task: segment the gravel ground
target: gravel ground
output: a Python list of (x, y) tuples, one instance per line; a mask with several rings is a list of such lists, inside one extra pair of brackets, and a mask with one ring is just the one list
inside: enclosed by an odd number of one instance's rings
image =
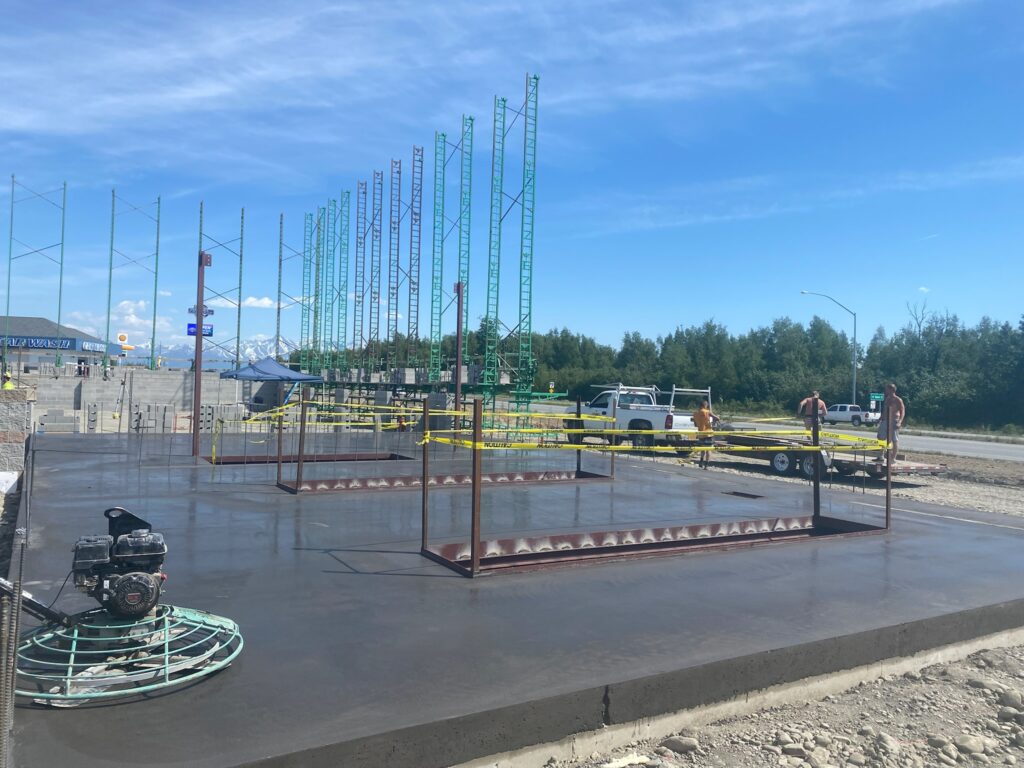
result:
[(717, 768), (779, 766), (892, 768), (980, 764), (1013, 765), (1024, 759), (1024, 647), (979, 652), (961, 661), (938, 665), (897, 677), (884, 678), (817, 701), (766, 709), (751, 715), (724, 720), (696, 730), (688, 730), (658, 742), (639, 742), (610, 755), (595, 755), (573, 762), (548, 761), (547, 766), (582, 768), (624, 768), (628, 766)]
[[(901, 768), (982, 764), (1013, 765), (1024, 760), (1024, 645), (1016, 648), (984, 651), (957, 662), (938, 665), (899, 677), (883, 678), (819, 700), (771, 708), (686, 731), (659, 742), (639, 742), (612, 754), (597, 754), (572, 762), (547, 761), (551, 768), (625, 768), (629, 766), (717, 768), (739, 768), (768, 766)], [(915, 453), (905, 455), (908, 460), (948, 466), (946, 475), (902, 478), (893, 482), (893, 497), (1024, 517), (1024, 463)], [(727, 454), (714, 455), (709, 472), (762, 475), (780, 482), (807, 483), (802, 478), (774, 476), (766, 462)], [(884, 496), (885, 482), (863, 478), (832, 477), (832, 491), (848, 490)], [(690, 471), (698, 471), (692, 461), (658, 457), (656, 461), (682, 463)]]
[[(919, 453), (906, 453), (905, 458), (912, 461), (930, 464), (946, 464), (947, 472), (942, 475), (907, 476), (893, 481), (893, 499), (902, 498), (966, 509), (1024, 517), (1024, 463), (1009, 461), (981, 459)], [(755, 474), (781, 482), (806, 483), (804, 479), (793, 476), (780, 478), (771, 471), (766, 461), (746, 458), (738, 454), (717, 453), (712, 455), (709, 471), (748, 475)], [(832, 491), (848, 489), (884, 497), (885, 485), (884, 480), (873, 480), (863, 475), (844, 477), (833, 474), (830, 479)], [(682, 461), (665, 456), (661, 456), (654, 460), (693, 465), (693, 458)]]

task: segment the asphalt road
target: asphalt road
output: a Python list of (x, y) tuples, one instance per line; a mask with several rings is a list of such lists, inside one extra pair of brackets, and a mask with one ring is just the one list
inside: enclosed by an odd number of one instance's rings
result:
[[(926, 435), (902, 435), (899, 443), (901, 450), (925, 452), (973, 458), (1024, 462), (1024, 444), (1014, 443), (1004, 443)], [(535, 403), (533, 407), (535, 411), (547, 411), (561, 412), (565, 409), (564, 405), (555, 406), (551, 404)], [(738, 426), (771, 428), (764, 424), (750, 424), (739, 422), (733, 422)], [(847, 425), (837, 425), (833, 427), (826, 425), (829, 429), (852, 429)], [(851, 430), (855, 432), (867, 432), (867, 430)]]

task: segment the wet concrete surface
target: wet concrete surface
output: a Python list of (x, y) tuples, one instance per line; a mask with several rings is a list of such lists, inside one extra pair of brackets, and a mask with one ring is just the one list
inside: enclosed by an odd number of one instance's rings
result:
[[(837, 669), (921, 646), (970, 637), (1024, 621), (1024, 526), (956, 510), (901, 501), (889, 534), (535, 570), (465, 579), (419, 556), (420, 493), (405, 491), (293, 495), (273, 487), (273, 468), (192, 466), (185, 444), (122, 437), (48, 436), (38, 439), (27, 587), (42, 601), (52, 600), (70, 565), (70, 548), (79, 535), (104, 532), (103, 508), (119, 504), (147, 519), (168, 539), (166, 602), (226, 615), (240, 624), (247, 647), (233, 667), (192, 687), (130, 704), (57, 710), (22, 704), (15, 714), (16, 757), (20, 766), (225, 766), (248, 765), (439, 766), (729, 695), (785, 678)], [(614, 482), (487, 488), (483, 498), (483, 535), (583, 530), (811, 513), (811, 486), (715, 474), (620, 457)], [(470, 490), (456, 487), (431, 492), (431, 539), (459, 540), (468, 534)], [(823, 513), (878, 523), (878, 497), (825, 489)], [(487, 466), (568, 466), (574, 451), (490, 457)], [(68, 611), (91, 607), (91, 600), (66, 589), (58, 605)], [(584, 468), (607, 470), (607, 456), (584, 456)]]

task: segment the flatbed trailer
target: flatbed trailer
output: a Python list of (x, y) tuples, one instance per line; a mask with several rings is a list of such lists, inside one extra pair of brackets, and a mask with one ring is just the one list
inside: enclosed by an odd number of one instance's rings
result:
[[(745, 452), (741, 455), (768, 461), (776, 474), (783, 475), (797, 473), (813, 478), (816, 452), (807, 452), (805, 448), (811, 444), (808, 438), (795, 435), (760, 435), (733, 432), (720, 438), (726, 445), (741, 446), (765, 449)], [(847, 446), (822, 445), (820, 454), (825, 467), (832, 467), (838, 474), (847, 476), (862, 472), (874, 478), (885, 477), (887, 458), (881, 449), (860, 450)], [(944, 474), (947, 470), (946, 464), (931, 464), (909, 461), (898, 457), (892, 468), (893, 476), (924, 475)]]

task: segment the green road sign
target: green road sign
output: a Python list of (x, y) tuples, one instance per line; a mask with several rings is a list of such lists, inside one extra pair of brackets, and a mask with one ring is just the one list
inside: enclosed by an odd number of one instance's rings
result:
[(884, 393), (870, 393), (870, 401), (884, 401)]

